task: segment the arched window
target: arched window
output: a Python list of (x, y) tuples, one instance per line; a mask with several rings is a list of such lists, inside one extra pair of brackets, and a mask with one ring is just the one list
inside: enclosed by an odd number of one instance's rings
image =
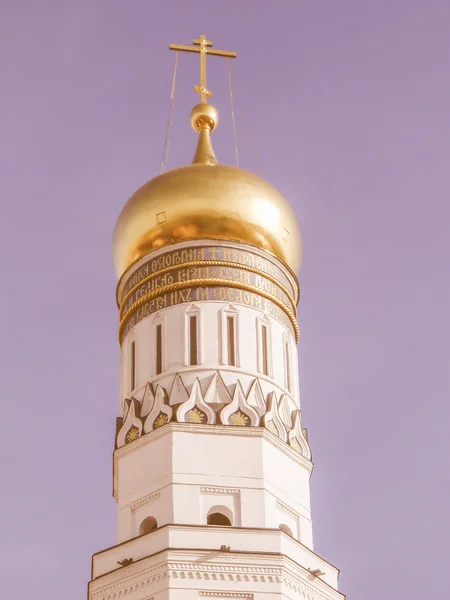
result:
[(292, 537), (293, 537), (293, 534), (291, 529), (285, 524), (280, 524), (279, 527), (279, 529), (287, 534)]
[(156, 519), (152, 516), (145, 518), (142, 522), (139, 528), (139, 535), (143, 535), (149, 533), (157, 528), (157, 523)]
[(156, 326), (156, 341), (155, 356), (156, 362), (155, 366), (157, 375), (161, 374), (163, 370), (162, 361), (162, 324), (158, 323)]
[(231, 526), (232, 524), (229, 518), (223, 514), (218, 512), (214, 512), (214, 513), (209, 514), (207, 518), (207, 524), (210, 525), (227, 526)]
[(229, 304), (220, 311), (221, 329), (221, 364), (238, 367), (240, 366), (239, 349), (239, 343), (238, 326), (239, 312), (233, 305)]
[(136, 385), (136, 344), (134, 338), (130, 344), (130, 393), (135, 389)]
[(273, 377), (272, 360), (272, 338), (271, 323), (268, 315), (264, 314), (257, 317), (257, 340), (258, 362), (258, 371), (264, 375), (269, 377)]
[(185, 311), (185, 362), (186, 366), (196, 366), (201, 364), (202, 360), (202, 355), (201, 344), (202, 340), (201, 323), (201, 314), (200, 309), (197, 305), (193, 304)]

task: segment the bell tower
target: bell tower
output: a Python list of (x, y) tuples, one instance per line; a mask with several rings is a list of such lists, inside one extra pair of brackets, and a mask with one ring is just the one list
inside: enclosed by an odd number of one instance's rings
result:
[(300, 406), (297, 348), (299, 333), (296, 311), (300, 295), (297, 275), (301, 260), (301, 238), (297, 220), (287, 201), (265, 180), (240, 168), (217, 164), (210, 137), (218, 122), (217, 110), (208, 101), (212, 92), (206, 88), (206, 54), (234, 58), (235, 54), (215, 49), (203, 35), (193, 46), (171, 46), (172, 50), (200, 53), (200, 103), (191, 111), (191, 123), (199, 138), (193, 164), (165, 172), (146, 183), (129, 199), (117, 221), (113, 242), (115, 266), (118, 278), (119, 342), (121, 349), (120, 403), (113, 459), (113, 492), (118, 508), (117, 545), (93, 555), (89, 600), (199, 599), (205, 597), (262, 600), (268, 598), (343, 599), (337, 588), (338, 570), (314, 552), (309, 483), (313, 466)]

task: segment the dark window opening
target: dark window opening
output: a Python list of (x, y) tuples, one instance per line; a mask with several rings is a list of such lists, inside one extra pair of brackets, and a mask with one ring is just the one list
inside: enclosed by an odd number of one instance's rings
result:
[(207, 516), (207, 524), (209, 525), (230, 526), (232, 525), (230, 519), (223, 514), (216, 512), (218, 513), (213, 513)]
[(197, 335), (197, 316), (190, 316), (189, 321), (189, 341), (190, 345), (189, 352), (189, 363), (192, 367), (198, 364), (198, 358)]
[(286, 340), (285, 346), (286, 366), (286, 378), (287, 388), (289, 392), (292, 392), (291, 374), (290, 353), (289, 348), (289, 344)]
[(228, 349), (228, 364), (231, 366), (236, 366), (236, 355), (235, 332), (235, 321), (234, 317), (228, 315), (227, 320), (227, 327)]
[(136, 354), (135, 341), (132, 341), (131, 344), (130, 350), (131, 354), (130, 361), (130, 381), (131, 391), (135, 390), (136, 384)]
[(262, 370), (264, 375), (269, 375), (268, 348), (268, 329), (266, 325), (262, 325), (261, 329), (262, 345)]
[(142, 521), (142, 522), (139, 528), (139, 535), (143, 535), (149, 533), (157, 528), (157, 522), (155, 518), (151, 516), (146, 518)]
[(158, 324), (156, 328), (156, 374), (158, 375), (162, 373), (162, 325)]

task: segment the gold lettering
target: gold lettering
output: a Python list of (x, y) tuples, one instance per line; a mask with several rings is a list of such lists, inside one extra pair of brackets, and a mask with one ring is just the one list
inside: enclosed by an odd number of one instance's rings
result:
[(177, 294), (179, 299), (176, 303), (179, 303), (191, 301), (191, 287), (187, 289), (176, 292), (174, 293)]
[(223, 260), (228, 261), (232, 260), (231, 259), (231, 250), (228, 248), (223, 248)]
[(202, 300), (208, 300), (208, 288), (206, 288), (198, 287), (196, 290), (196, 299), (197, 301)]
[(243, 301), (243, 290), (239, 289), (240, 290), (235, 290), (235, 301), (238, 302), (242, 303)]
[(247, 253), (243, 253), (243, 262), (248, 265), (254, 267), (255, 263), (255, 256), (252, 254)]
[(156, 299), (156, 310), (160, 310), (164, 308), (166, 308), (167, 302), (167, 296), (165, 295), (163, 296), (161, 296)]
[(178, 272), (178, 280), (180, 281), (184, 281), (188, 280), (188, 270), (186, 269), (180, 269)]

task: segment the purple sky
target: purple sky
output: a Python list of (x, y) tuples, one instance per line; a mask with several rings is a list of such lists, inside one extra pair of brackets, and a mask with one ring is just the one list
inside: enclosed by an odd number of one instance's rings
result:
[[(111, 239), (115, 221), (128, 196), (159, 171), (163, 151), (174, 56), (167, 48), (169, 43), (187, 44), (204, 32), (218, 48), (238, 51), (234, 74), (263, 176), (280, 189), (294, 206), (303, 230), (304, 264), (301, 272), (300, 347), (302, 403), (316, 467), (311, 484), (316, 551), (341, 569), (341, 590), (353, 598), (444, 598), (447, 594), (450, 487), (449, 465), (450, 303), (450, 3), (446, 0), (270, 0), (178, 0), (40, 0), (0, 0), (0, 252), (2, 285), (0, 312), (3, 318), (0, 370), (2, 397), (0, 476), (0, 595), (17, 600), (84, 599), (92, 553), (115, 543), (116, 507), (111, 495), (111, 457), (118, 405), (119, 356)], [(180, 63), (169, 168), (191, 161), (195, 140), (187, 117), (197, 99), (191, 87), (198, 82), (198, 58), (183, 54)], [(219, 160), (233, 164), (234, 156), (225, 59), (210, 59), (208, 83), (222, 118), (213, 142)], [(242, 167), (257, 169), (242, 114), (238, 111), (238, 140)]]

